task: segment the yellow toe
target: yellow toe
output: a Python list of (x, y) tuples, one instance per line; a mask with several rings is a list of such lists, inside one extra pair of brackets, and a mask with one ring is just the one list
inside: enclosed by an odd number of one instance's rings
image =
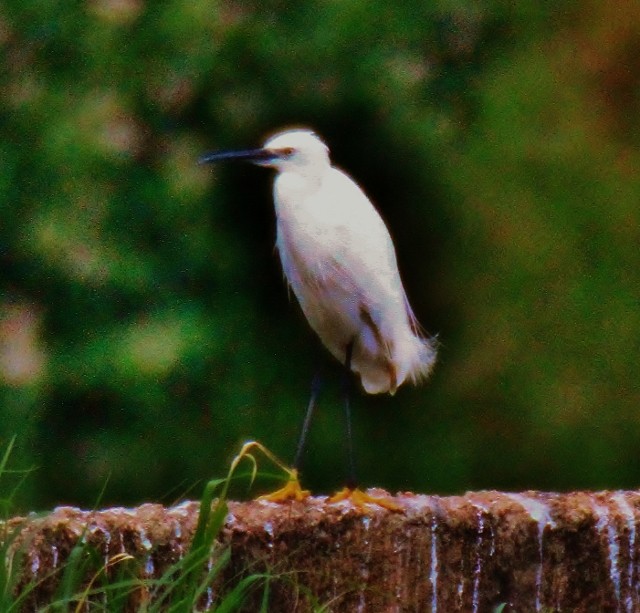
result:
[(309, 490), (303, 490), (298, 479), (297, 471), (293, 469), (290, 474), (290, 478), (283, 487), (269, 494), (258, 497), (258, 500), (262, 500), (280, 503), (292, 500), (298, 501), (302, 501), (311, 495)]
[(403, 509), (389, 498), (372, 496), (357, 488), (353, 489), (345, 487), (333, 496), (329, 498), (328, 503), (335, 503), (347, 500), (351, 502), (353, 505), (361, 510), (365, 510), (365, 505), (375, 505), (380, 506), (388, 510), (401, 513)]

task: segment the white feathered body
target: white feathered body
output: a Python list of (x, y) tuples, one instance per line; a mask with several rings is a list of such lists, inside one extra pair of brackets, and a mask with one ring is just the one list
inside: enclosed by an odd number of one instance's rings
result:
[(363, 192), (353, 180), (341, 171), (327, 164), (321, 172), (308, 173), (282, 169), (274, 181), (274, 196), (277, 219), (277, 246), (285, 274), (311, 326), (331, 353), (341, 362), (345, 361), (347, 345), (353, 342), (351, 369), (359, 374), (364, 389), (369, 393), (393, 392), (407, 379), (416, 380), (428, 374), (435, 360), (435, 348), (430, 340), (421, 335), (406, 298), (399, 274), (393, 243), (384, 222)]

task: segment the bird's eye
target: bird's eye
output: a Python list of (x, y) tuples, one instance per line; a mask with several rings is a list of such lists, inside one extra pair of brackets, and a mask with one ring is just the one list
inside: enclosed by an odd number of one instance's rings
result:
[(293, 147), (286, 147), (280, 150), (283, 156), (288, 157), (292, 156), (294, 154), (295, 150)]

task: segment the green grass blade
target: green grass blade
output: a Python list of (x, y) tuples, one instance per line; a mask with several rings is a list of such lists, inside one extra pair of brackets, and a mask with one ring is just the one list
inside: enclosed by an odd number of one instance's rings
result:
[(250, 590), (254, 587), (256, 583), (267, 578), (267, 575), (259, 574), (255, 574), (244, 578), (230, 591), (226, 594), (222, 601), (215, 607), (215, 613), (232, 613), (240, 609), (247, 597)]

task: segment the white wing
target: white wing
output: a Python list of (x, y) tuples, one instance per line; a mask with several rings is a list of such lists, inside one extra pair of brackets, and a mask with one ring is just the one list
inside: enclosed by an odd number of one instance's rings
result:
[(285, 274), (310, 324), (333, 355), (343, 362), (347, 345), (354, 340), (352, 369), (360, 375), (365, 390), (371, 393), (392, 391), (408, 377), (416, 378), (429, 370), (434, 358), (434, 352), (430, 342), (419, 336), (399, 276), (393, 243), (382, 219), (359, 187), (347, 175), (331, 167), (315, 185), (292, 173), (282, 173), (275, 182), (274, 191), (278, 221), (278, 246)]

